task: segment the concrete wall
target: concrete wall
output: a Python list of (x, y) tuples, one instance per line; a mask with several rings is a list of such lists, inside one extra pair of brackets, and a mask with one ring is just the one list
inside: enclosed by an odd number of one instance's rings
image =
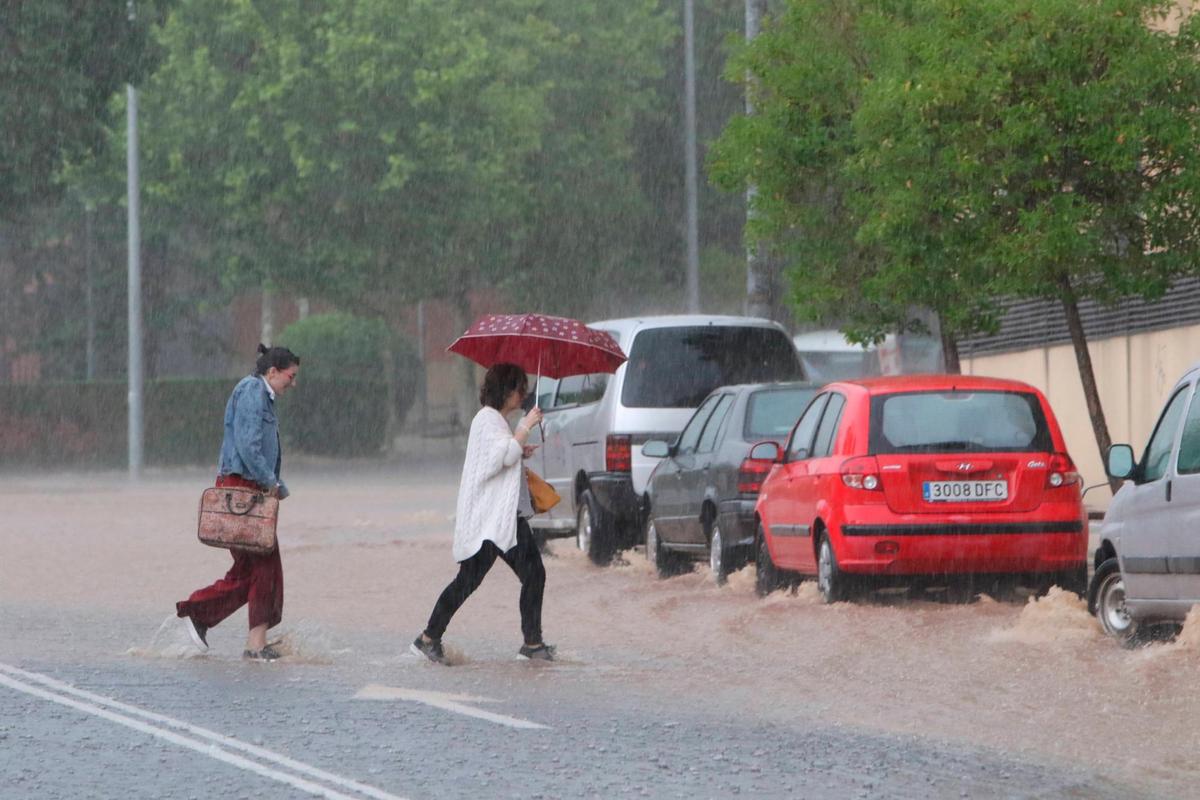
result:
[[(1139, 456), (1171, 388), (1187, 368), (1200, 360), (1200, 325), (1092, 341), (1089, 345), (1102, 405), (1113, 443), (1130, 443)], [(1089, 486), (1105, 481), (1101, 458), (1088, 414), (1073, 349), (1069, 344), (1018, 352), (963, 358), (962, 373), (1024, 380), (1045, 393), (1064, 432), (1068, 450)], [(1111, 495), (1105, 487), (1088, 492), (1086, 502), (1090, 507), (1106, 508)]]

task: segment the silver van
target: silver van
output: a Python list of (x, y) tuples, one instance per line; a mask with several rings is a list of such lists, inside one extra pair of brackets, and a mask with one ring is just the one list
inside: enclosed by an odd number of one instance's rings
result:
[(1114, 497), (1099, 529), (1100, 539), (1094, 558), (1095, 574), (1089, 586), (1089, 606), (1105, 631), (1127, 645), (1138, 644), (1157, 626), (1178, 627), (1193, 605), (1200, 603), (1200, 397), (1197, 393), (1200, 363), (1192, 366), (1173, 388), (1140, 460), (1136, 461), (1130, 445), (1115, 444), (1106, 453), (1106, 470), (1111, 477), (1126, 481)]
[(629, 358), (614, 374), (591, 374), (537, 382), (537, 401), (545, 416), (541, 428), (530, 441), (540, 446), (528, 464), (552, 484), (563, 500), (553, 510), (529, 520), (536, 533), (544, 537), (576, 535), (578, 545), (595, 564), (606, 564), (618, 550), (638, 544), (642, 539), (643, 499), (648, 477), (660, 459), (643, 456), (640, 445), (651, 439), (673, 440), (705, 397), (720, 385), (803, 379), (803, 371), (793, 344), (782, 326), (766, 319), (726, 316), (676, 315), (598, 321), (588, 325), (612, 334)]

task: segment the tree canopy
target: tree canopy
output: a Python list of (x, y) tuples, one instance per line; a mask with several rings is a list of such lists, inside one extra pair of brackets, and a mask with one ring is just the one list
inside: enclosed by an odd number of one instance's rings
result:
[(63, 190), (58, 175), (65, 159), (81, 158), (103, 146), (111, 96), (126, 82), (138, 83), (153, 65), (153, 51), (148, 46), (147, 31), (168, 4), (160, 0), (138, 3), (138, 14), (132, 22), (125, 3), (98, 3), (87, 0), (47, 0), (36, 2), (4, 3), (0, 15), (0, 116), (0, 221), (10, 220), (35, 205), (51, 202)]
[(1200, 17), (1185, 18), (1177, 32), (1164, 31), (1164, 21), (1178, 6), (1163, 0), (1014, 0), (837, 0), (827, 4), (793, 2), (734, 63), (748, 72), (762, 112), (729, 127), (712, 161), (712, 173), (728, 186), (759, 184), (758, 221), (750, 236), (765, 238), (790, 257), (797, 305), (809, 317), (835, 310), (853, 332), (869, 337), (901, 325), (912, 308), (932, 308), (950, 339), (992, 327), (996, 301), (1004, 297), (1047, 297), (1062, 302), (1099, 444), (1105, 450), (1108, 437), (1077, 309), (1081, 297), (1109, 303), (1131, 295), (1155, 298), (1178, 276), (1196, 269), (1200, 229), (1200, 147), (1195, 109), (1200, 90)]
[(805, 316), (818, 317), (832, 310), (868, 336), (901, 323), (912, 306), (932, 307), (955, 336), (989, 328), (994, 300), (1004, 294), (1060, 296), (1064, 273), (1075, 291), (1109, 301), (1132, 293), (1153, 294), (1194, 260), (1195, 82), (1199, 75), (1193, 19), (1176, 36), (1150, 26), (1174, 5), (1156, 0), (1020, 0), (962, 4), (945, 0), (838, 0), (829, 4), (792, 3), (731, 66), (731, 75), (747, 69), (760, 113), (729, 125), (709, 166), (714, 178), (731, 188), (754, 182), (760, 191), (752, 237), (766, 239), (789, 257), (796, 304)]
[(171, 15), (160, 37), (167, 58), (147, 89), (146, 113), (158, 118), (158, 136), (147, 140), (155, 197), (189, 209), (214, 232), (212, 255), (226, 279), (247, 282), (273, 281), (298, 291), (379, 313), (396, 304), (510, 282), (523, 275), (553, 276), (562, 259), (629, 252), (629, 219), (637, 219), (640, 200), (630, 169), (630, 127), (649, 97), (645, 83), (661, 72), (661, 50), (670, 28), (653, 1), (624, 4), (619, 14), (597, 2), (502, 0), (493, 3), (360, 0), (341, 3), (230, 3), (192, 0)]

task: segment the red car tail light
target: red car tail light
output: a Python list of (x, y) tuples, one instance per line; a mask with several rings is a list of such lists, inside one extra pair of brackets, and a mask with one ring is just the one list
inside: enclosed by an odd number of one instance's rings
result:
[(738, 493), (754, 495), (759, 493), (763, 482), (773, 466), (774, 462), (762, 459), (754, 459), (747, 457), (740, 463), (737, 481)]
[(878, 464), (874, 456), (851, 458), (843, 463), (840, 470), (842, 481), (847, 487), (869, 491), (879, 491), (883, 488), (880, 481)]
[(1053, 454), (1050, 460), (1050, 467), (1047, 479), (1048, 488), (1055, 488), (1080, 483), (1081, 477), (1071, 459), (1066, 454)]
[(606, 470), (610, 472), (631, 472), (632, 462), (632, 447), (631, 436), (626, 434), (609, 434), (606, 439)]

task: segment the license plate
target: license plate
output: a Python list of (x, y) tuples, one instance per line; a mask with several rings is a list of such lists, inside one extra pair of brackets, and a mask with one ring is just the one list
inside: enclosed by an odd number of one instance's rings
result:
[(1007, 482), (1002, 480), (992, 481), (927, 481), (923, 483), (923, 497), (926, 502), (982, 502), (1003, 501), (1008, 499), (1008, 491)]

